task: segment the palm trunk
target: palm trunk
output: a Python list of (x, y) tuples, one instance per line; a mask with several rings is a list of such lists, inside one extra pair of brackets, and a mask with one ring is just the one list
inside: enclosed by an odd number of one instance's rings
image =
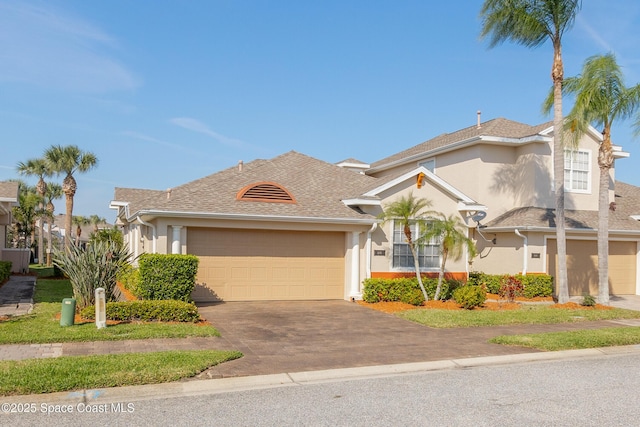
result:
[(66, 207), (65, 230), (65, 248), (69, 249), (72, 243), (71, 233), (72, 225), (73, 201), (73, 196), (67, 194), (65, 198), (66, 200)]
[(429, 300), (427, 293), (421, 278), (420, 272), (419, 259), (416, 252), (414, 245), (411, 241), (409, 247), (413, 256), (414, 262), (414, 266), (418, 283), (423, 294), (425, 301)]
[(47, 246), (46, 265), (51, 267), (52, 263), (51, 257), (52, 249), (52, 228), (54, 223), (54, 219), (50, 218), (48, 225), (47, 235), (48, 237)]
[(447, 258), (447, 251), (443, 251), (442, 256), (442, 261), (438, 279), (438, 282), (434, 298), (435, 301), (439, 300), (442, 285), (444, 276), (445, 266)]
[(37, 222), (38, 242), (37, 250), (38, 260), (38, 265), (44, 265), (44, 255), (43, 257), (44, 249), (44, 237), (43, 233), (44, 223), (44, 217), (40, 216)]
[(600, 146), (598, 160), (600, 170), (599, 183), (599, 209), (598, 232), (598, 267), (599, 275), (598, 298), (599, 303), (605, 305), (609, 304), (608, 262), (609, 248), (609, 237), (608, 233), (609, 219), (609, 173), (613, 163), (613, 155), (611, 147), (610, 134), (610, 130), (606, 128), (603, 132), (603, 141)]
[(557, 254), (558, 259), (557, 266), (557, 278), (556, 289), (559, 304), (565, 303), (569, 301), (567, 267), (566, 241), (565, 220), (564, 153), (563, 135), (562, 94), (563, 67), (559, 40), (554, 46), (554, 60), (552, 70), (552, 76), (554, 87), (554, 152), (553, 159), (555, 194), (555, 203)]

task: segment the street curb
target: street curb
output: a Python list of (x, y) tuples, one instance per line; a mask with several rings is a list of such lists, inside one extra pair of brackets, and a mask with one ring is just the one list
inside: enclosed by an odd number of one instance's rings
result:
[(1, 397), (3, 403), (23, 403), (72, 405), (81, 403), (92, 404), (126, 403), (156, 399), (162, 399), (255, 390), (352, 380), (383, 377), (439, 371), (533, 362), (589, 358), (640, 353), (640, 345), (548, 352), (530, 353), (411, 363), (313, 371), (242, 377), (237, 377), (110, 388), (32, 395)]

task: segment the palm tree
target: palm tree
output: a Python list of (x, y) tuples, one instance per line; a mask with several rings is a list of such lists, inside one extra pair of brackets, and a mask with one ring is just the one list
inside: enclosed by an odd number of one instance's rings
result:
[[(46, 185), (44, 178), (52, 175), (51, 171), (47, 162), (43, 159), (30, 159), (25, 162), (18, 163), (17, 168), (19, 174), (27, 176), (38, 176), (38, 181), (35, 188), (37, 194), (44, 200)], [(45, 215), (44, 214), (44, 205), (41, 203), (38, 210), (42, 213), (37, 220), (38, 224), (38, 246), (37, 251), (39, 264), (43, 265), (44, 263), (43, 251), (44, 243), (43, 232)]]
[(415, 198), (411, 192), (407, 197), (403, 196), (399, 199), (384, 207), (383, 213), (379, 217), (385, 223), (389, 221), (394, 221), (401, 226), (413, 258), (416, 276), (421, 290), (426, 302), (429, 299), (420, 275), (419, 256), (418, 258), (416, 247), (421, 239), (413, 237), (411, 229), (411, 224), (418, 224), (418, 227), (425, 222), (421, 215), (423, 215), (423, 209), (431, 206), (431, 202), (424, 198)]
[(81, 151), (77, 146), (73, 145), (65, 146), (55, 145), (45, 151), (44, 157), (49, 164), (53, 172), (57, 174), (66, 174), (62, 186), (66, 201), (65, 236), (65, 247), (71, 246), (71, 233), (74, 197), (77, 189), (77, 184), (73, 174), (76, 172), (86, 172), (96, 166), (98, 161), (95, 155), (91, 153)]
[(564, 160), (562, 98), (562, 82), (564, 77), (563, 62), (561, 52), (562, 38), (566, 30), (571, 28), (582, 5), (581, 0), (485, 0), (480, 13), (482, 20), (481, 38), (490, 37), (490, 46), (493, 47), (505, 41), (511, 41), (529, 47), (538, 47), (548, 40), (553, 44), (554, 55), (551, 73), (554, 90), (554, 141), (553, 162), (555, 197), (556, 234), (558, 259), (558, 268), (557, 289), (559, 303), (565, 303), (569, 300), (566, 261), (565, 205), (564, 196)]
[(35, 221), (39, 214), (38, 210), (38, 206), (41, 202), (41, 198), (37, 193), (35, 188), (18, 181), (20, 183), (18, 199), (18, 205), (12, 208), (12, 217), (14, 221), (14, 240), (18, 247), (22, 247), (21, 240), (21, 236), (24, 236), (24, 247), (31, 249), (33, 242), (33, 238), (35, 230)]
[(47, 183), (47, 188), (45, 192), (45, 197), (46, 203), (45, 210), (49, 221), (49, 225), (47, 235), (47, 248), (46, 265), (51, 267), (52, 263), (51, 255), (52, 253), (52, 230), (55, 220), (54, 212), (55, 208), (53, 201), (59, 198), (63, 195), (62, 188), (59, 184), (51, 183)]
[(106, 223), (106, 219), (99, 216), (95, 214), (91, 215), (90, 215), (88, 219), (90, 224), (94, 225), (94, 233), (98, 232), (98, 225), (100, 224), (104, 224)]
[(89, 225), (91, 222), (89, 218), (82, 216), (73, 216), (72, 221), (73, 224), (76, 225), (76, 246), (80, 246), (80, 240), (82, 232), (82, 226), (87, 225)]
[[(574, 146), (591, 124), (602, 128), (602, 140), (598, 151), (599, 179), (598, 264), (599, 277), (598, 298), (600, 304), (609, 304), (608, 263), (609, 241), (608, 235), (610, 202), (609, 197), (609, 189), (610, 171), (614, 163), (614, 158), (611, 140), (611, 128), (615, 119), (623, 120), (631, 117), (640, 105), (640, 84), (630, 88), (625, 87), (622, 71), (616, 61), (614, 54), (592, 56), (585, 61), (581, 75), (565, 79), (562, 86), (563, 93), (575, 95), (575, 103), (565, 122)], [(551, 108), (549, 99), (544, 107)]]
[(460, 259), (466, 251), (472, 259), (476, 253), (476, 249), (475, 245), (471, 239), (467, 237), (466, 228), (465, 224), (459, 218), (452, 214), (447, 217), (441, 213), (435, 213), (433, 218), (429, 222), (427, 230), (423, 237), (426, 240), (436, 240), (440, 242), (441, 260), (440, 270), (434, 300), (439, 300), (445, 269), (445, 265), (450, 256), (455, 261)]

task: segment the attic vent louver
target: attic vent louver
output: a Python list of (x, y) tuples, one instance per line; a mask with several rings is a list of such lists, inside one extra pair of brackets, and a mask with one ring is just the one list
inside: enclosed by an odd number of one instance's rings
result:
[(268, 182), (260, 182), (258, 183), (250, 184), (238, 192), (236, 198), (237, 200), (248, 201), (270, 202), (277, 203), (296, 203), (296, 202), (292, 195), (284, 188), (276, 183)]

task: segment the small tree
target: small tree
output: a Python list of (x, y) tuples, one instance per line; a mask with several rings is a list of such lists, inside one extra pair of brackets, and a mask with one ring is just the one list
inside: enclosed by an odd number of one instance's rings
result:
[(419, 225), (424, 223), (424, 218), (421, 217), (424, 209), (431, 206), (431, 202), (424, 198), (415, 198), (411, 192), (407, 197), (403, 196), (398, 200), (384, 207), (383, 213), (379, 216), (384, 222), (393, 221), (399, 222), (401, 226), (414, 261), (414, 266), (417, 279), (426, 302), (429, 299), (420, 275), (419, 256), (418, 258), (416, 247), (419, 243), (412, 234), (411, 225), (415, 223)]
[(467, 237), (466, 229), (464, 223), (457, 217), (452, 214), (448, 217), (441, 213), (435, 213), (434, 218), (430, 220), (429, 224), (426, 231), (421, 238), (427, 240), (436, 240), (440, 242), (441, 262), (437, 286), (435, 294), (434, 300), (439, 300), (446, 263), (449, 257), (456, 261), (460, 259), (466, 250), (471, 259), (476, 255), (476, 247), (472, 240)]

